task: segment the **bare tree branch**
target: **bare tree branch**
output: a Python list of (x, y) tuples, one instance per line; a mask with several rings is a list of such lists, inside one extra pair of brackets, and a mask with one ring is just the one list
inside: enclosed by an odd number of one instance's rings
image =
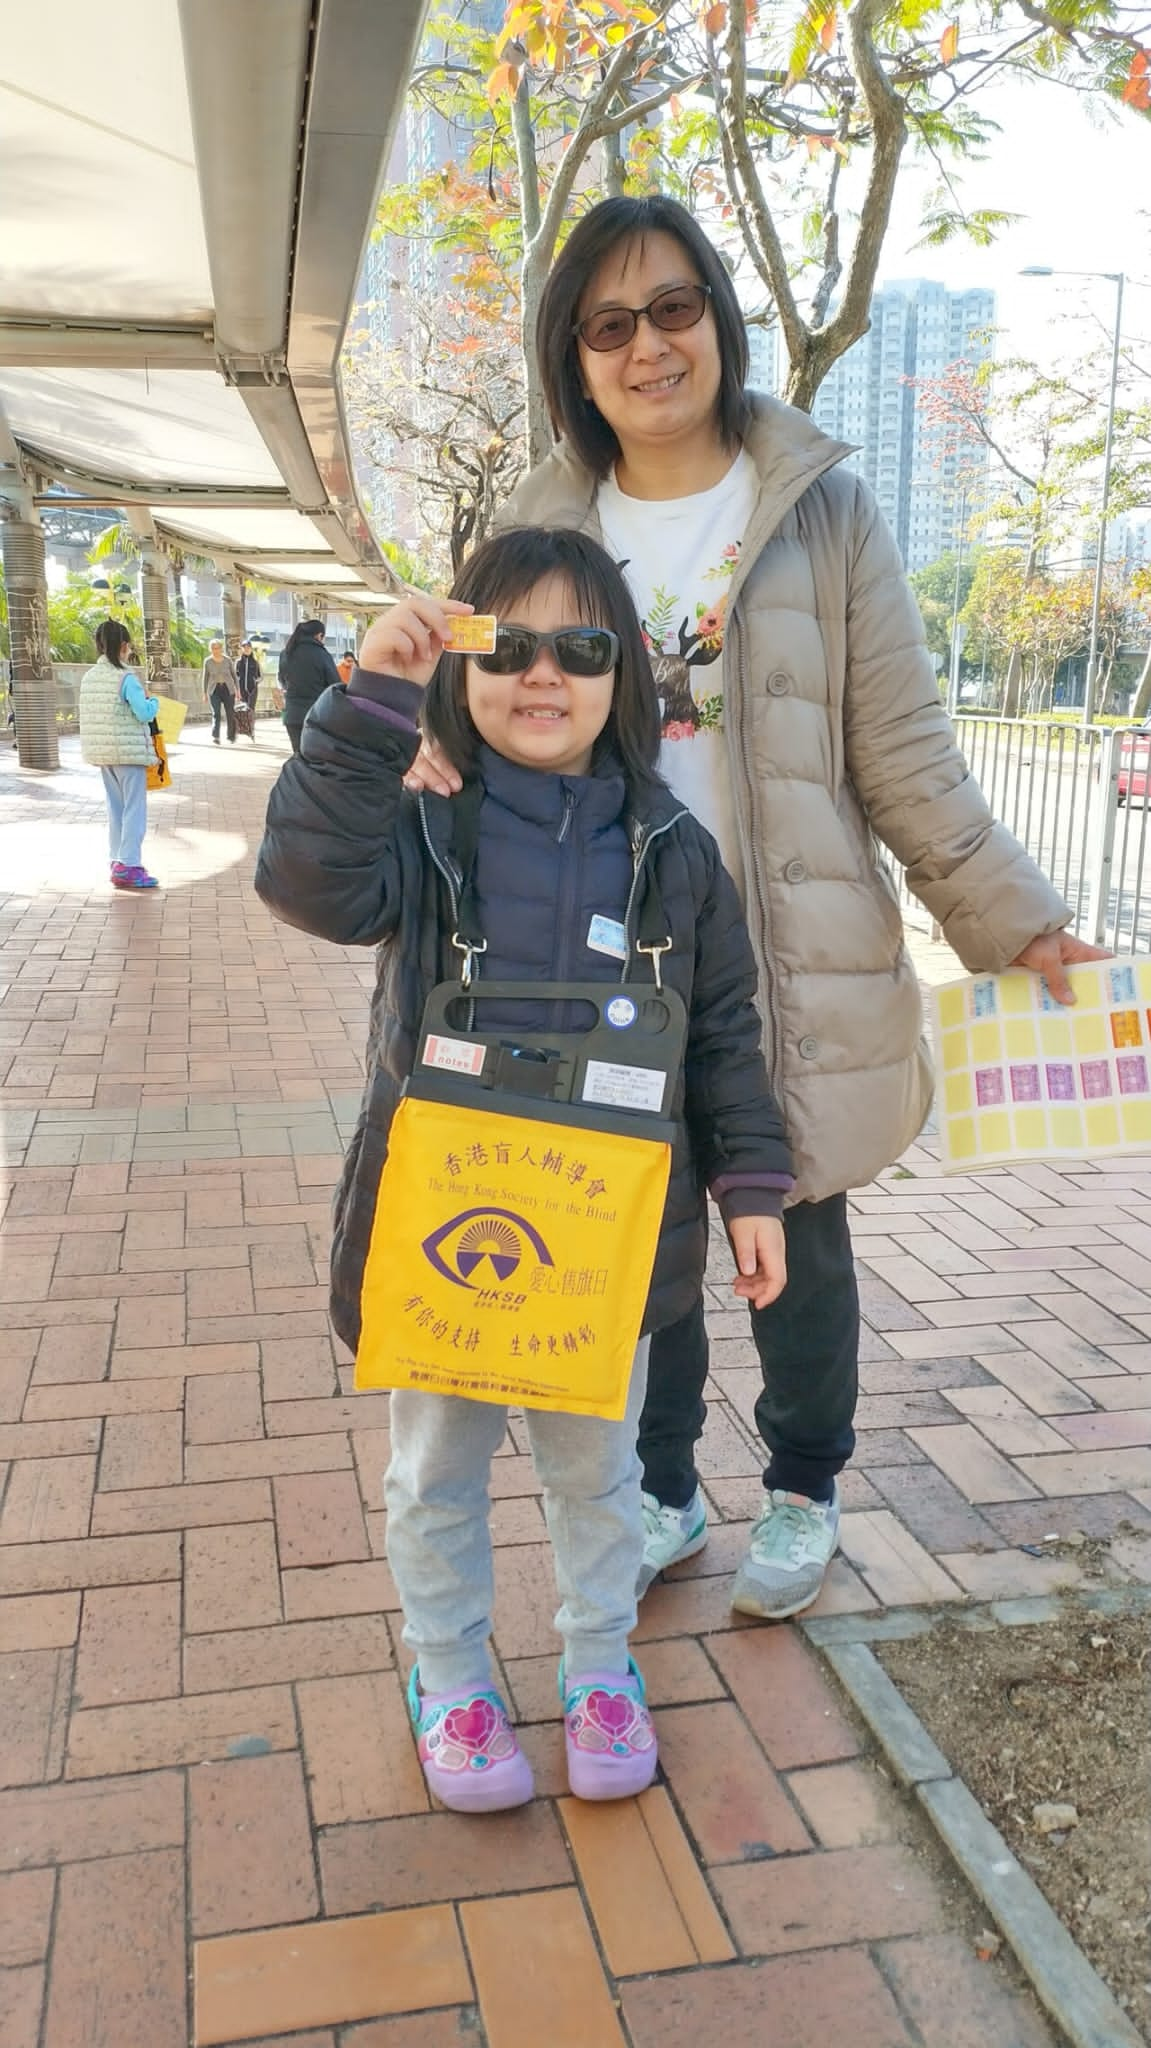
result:
[(868, 329), (870, 306), (907, 132), (905, 105), (887, 77), (875, 46), (874, 35), (884, 13), (884, 0), (858, 0), (847, 18), (853, 68), (872, 126), (872, 153), (855, 244), (848, 266), (846, 283), (838, 312), (821, 333), (819, 355), (821, 373)]
[(773, 295), (789, 358), (794, 362), (806, 352), (807, 332), (793, 292), (784, 250), (755, 165), (746, 126), (746, 10), (738, 4), (731, 6), (725, 46), (728, 71), (726, 82), (713, 61), (712, 74), (725, 171), (745, 244), (763, 284)]

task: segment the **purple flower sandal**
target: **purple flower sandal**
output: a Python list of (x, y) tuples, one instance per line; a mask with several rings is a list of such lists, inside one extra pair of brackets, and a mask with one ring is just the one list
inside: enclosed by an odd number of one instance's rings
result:
[(644, 1684), (634, 1660), (629, 1660), (629, 1673), (592, 1673), (569, 1685), (561, 1662), (558, 1687), (564, 1710), (569, 1786), (574, 1796), (587, 1800), (610, 1800), (631, 1797), (648, 1788), (656, 1773), (658, 1753), (655, 1731), (646, 1703)]
[(457, 1812), (474, 1813), (502, 1810), (526, 1804), (535, 1795), (531, 1766), (523, 1753), (500, 1695), (489, 1687), (432, 1695), (420, 1693), (417, 1667), (413, 1668), (408, 1690), (408, 1705), (417, 1738), (418, 1753), (428, 1789), (442, 1805)]

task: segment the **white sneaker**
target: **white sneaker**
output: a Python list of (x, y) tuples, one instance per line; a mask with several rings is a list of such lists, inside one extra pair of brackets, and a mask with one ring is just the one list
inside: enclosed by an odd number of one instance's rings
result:
[(653, 1495), (643, 1491), (641, 1498), (645, 1533), (643, 1562), (637, 1579), (636, 1598), (641, 1599), (652, 1583), (665, 1569), (698, 1553), (707, 1543), (707, 1525), (706, 1506), (702, 1492), (698, 1487), (691, 1501), (682, 1509), (661, 1505)]
[(765, 1619), (785, 1619), (807, 1609), (817, 1598), (837, 1544), (840, 1513), (838, 1488), (829, 1503), (818, 1503), (803, 1495), (777, 1490), (768, 1493), (764, 1510), (752, 1529), (748, 1553), (738, 1571), (732, 1588), (731, 1605), (736, 1611)]

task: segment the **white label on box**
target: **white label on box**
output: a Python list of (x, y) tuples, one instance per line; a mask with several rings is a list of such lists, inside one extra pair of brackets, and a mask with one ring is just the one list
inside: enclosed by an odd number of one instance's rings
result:
[(663, 1105), (667, 1076), (663, 1070), (589, 1060), (586, 1067), (582, 1099), (587, 1102), (628, 1109), (639, 1109), (658, 1113)]
[(478, 1077), (482, 1072), (486, 1056), (487, 1046), (429, 1034), (424, 1047), (422, 1063), (436, 1069)]

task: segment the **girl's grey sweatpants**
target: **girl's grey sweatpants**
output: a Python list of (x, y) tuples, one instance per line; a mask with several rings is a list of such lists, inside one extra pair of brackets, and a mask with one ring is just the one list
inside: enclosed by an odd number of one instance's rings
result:
[[(508, 1410), (501, 1405), (399, 1389), (391, 1395), (391, 1459), (384, 1483), (387, 1512), (387, 1551), (405, 1614), (404, 1639), (417, 1653), (421, 1691), (435, 1694), (491, 1683), (489, 1644), (494, 1589), (488, 1489), (490, 1464), (506, 1433)], [(628, 1670), (628, 1640), (636, 1620), (636, 1583), (643, 1552), (638, 1422), (645, 1395), (649, 1341), (643, 1338), (635, 1355), (625, 1416), (618, 1422), (528, 1409), (525, 1419), (550, 1534), (561, 1604), (556, 1617), (568, 1677)]]

